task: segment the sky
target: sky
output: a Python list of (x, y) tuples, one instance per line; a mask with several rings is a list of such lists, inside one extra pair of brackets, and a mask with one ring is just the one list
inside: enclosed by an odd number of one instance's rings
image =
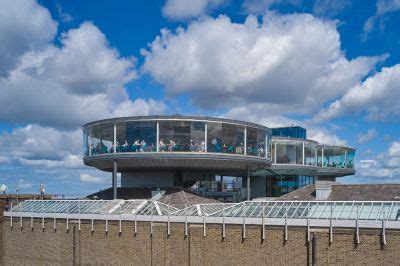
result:
[(111, 183), (111, 174), (84, 166), (82, 162), (82, 124), (95, 120), (123, 116), (165, 114), (206, 115), (251, 121), (271, 127), (296, 124), (307, 128), (308, 137), (326, 144), (346, 145), (357, 148), (356, 175), (337, 179), (343, 183), (400, 183), (400, 4), (400, 0), (336, 0), (148, 0), (80, 1), (46, 0), (0, 0), (0, 184), (6, 184), (11, 192), (38, 192), (40, 181), (45, 183), (47, 193), (58, 194), (84, 195), (109, 187)]

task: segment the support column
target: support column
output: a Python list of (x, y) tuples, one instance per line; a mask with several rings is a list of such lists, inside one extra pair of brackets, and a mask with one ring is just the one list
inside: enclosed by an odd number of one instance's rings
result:
[(115, 159), (113, 162), (113, 170), (112, 179), (113, 195), (113, 199), (117, 199), (117, 162)]
[(249, 200), (250, 200), (251, 196), (251, 190), (250, 185), (251, 187), (250, 171), (250, 167), (248, 167), (247, 170), (247, 195), (246, 199)]
[(247, 127), (245, 127), (244, 130), (244, 155), (247, 155)]
[(116, 124), (114, 121), (113, 130), (113, 152), (116, 153), (117, 143), (116, 145), (117, 141), (116, 139), (117, 137), (116, 138), (117, 133)]

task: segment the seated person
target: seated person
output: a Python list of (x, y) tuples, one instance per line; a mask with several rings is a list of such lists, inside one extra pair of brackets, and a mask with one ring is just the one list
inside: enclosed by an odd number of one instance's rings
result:
[(205, 152), (205, 143), (203, 140), (200, 145), (200, 152)]
[(144, 152), (145, 147), (146, 149), (146, 144), (145, 140), (143, 140), (140, 142), (140, 146), (139, 150), (140, 152)]
[(163, 140), (164, 139), (160, 139), (159, 144), (159, 150), (162, 151), (166, 151), (166, 145)]
[(176, 142), (174, 142), (171, 138), (170, 140), (169, 146), (169, 150), (170, 152), (174, 151), (175, 145), (176, 147)]

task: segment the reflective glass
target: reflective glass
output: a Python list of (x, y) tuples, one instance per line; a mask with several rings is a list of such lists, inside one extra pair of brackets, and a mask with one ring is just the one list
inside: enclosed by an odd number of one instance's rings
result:
[(224, 153), (243, 154), (244, 152), (244, 127), (239, 125), (220, 123), (207, 123), (207, 151), (210, 152)]
[(303, 145), (301, 141), (281, 141), (277, 140), (276, 143), (276, 163), (281, 164), (303, 164), (303, 155), (302, 157), (303, 149)]
[(148, 121), (135, 121), (129, 122), (125, 122), (117, 123), (117, 128), (116, 137), (117, 145), (116, 152), (156, 152), (156, 130), (157, 132), (156, 122)]
[(305, 165), (309, 165), (314, 166), (317, 164), (316, 151), (317, 145), (313, 143), (305, 142), (305, 161)]
[(346, 164), (345, 157), (346, 159), (345, 152), (345, 148), (339, 147), (326, 147), (325, 145), (324, 149), (323, 166), (325, 167), (344, 168)]
[(347, 150), (346, 167), (349, 168), (354, 169), (355, 165), (354, 166), (355, 160), (355, 150), (349, 149)]
[(266, 131), (259, 129), (248, 127), (247, 130), (247, 155), (249, 155), (261, 157), (265, 157), (266, 141)]
[(202, 122), (178, 121), (160, 121), (159, 124), (160, 130), (159, 151), (180, 152), (205, 152), (205, 124)]
[(104, 124), (94, 125), (88, 128), (89, 134), (89, 139), (88, 139), (90, 150), (91, 155), (110, 153), (114, 152), (113, 151), (114, 124), (110, 123), (102, 123)]
[(84, 156), (89, 156), (89, 147), (88, 134), (88, 130), (89, 129), (85, 128), (83, 130), (83, 150)]

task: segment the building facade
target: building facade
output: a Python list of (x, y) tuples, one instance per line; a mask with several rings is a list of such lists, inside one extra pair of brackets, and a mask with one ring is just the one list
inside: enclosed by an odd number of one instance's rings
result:
[(321, 144), (306, 138), (306, 130), (300, 127), (277, 128), (273, 129), (260, 125), (243, 121), (208, 117), (180, 116), (152, 116), (113, 118), (89, 123), (83, 126), (84, 146), (84, 164), (113, 173), (114, 195), (117, 199), (117, 173), (121, 173), (121, 187), (185, 187), (205, 196), (225, 199), (229, 201), (240, 201), (245, 198), (276, 197), (313, 183), (335, 182), (336, 177), (354, 174), (355, 151), (353, 148)]

